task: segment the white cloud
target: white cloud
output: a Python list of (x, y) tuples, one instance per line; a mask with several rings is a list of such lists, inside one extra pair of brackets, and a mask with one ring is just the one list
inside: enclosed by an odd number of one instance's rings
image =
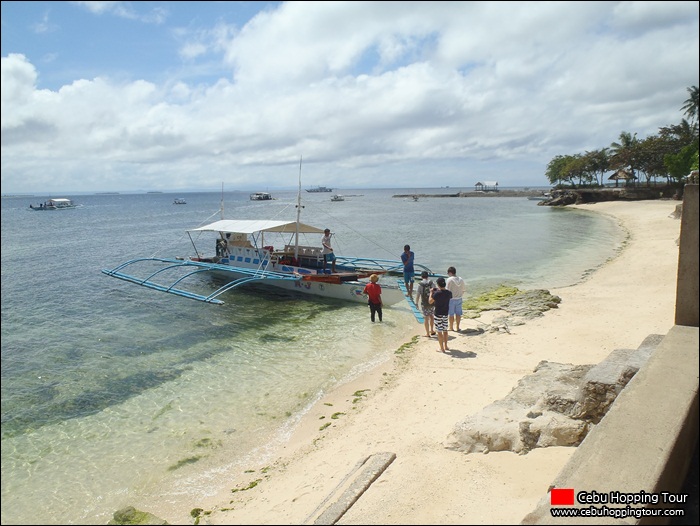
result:
[[(21, 54), (2, 57), (2, 191), (40, 191), (50, 182), (55, 188), (95, 190), (215, 188), (223, 181), (231, 188), (294, 186), (299, 155), (304, 156), (306, 184), (361, 186), (470, 186), (478, 179), (500, 180), (501, 186), (545, 184), (545, 165), (555, 156), (606, 147), (624, 130), (646, 136), (680, 120), (687, 87), (698, 84), (698, 5), (692, 2), (293, 2), (260, 13), (241, 29), (219, 20), (209, 28), (176, 30), (180, 53), (194, 67), (220, 52), (231, 73), (211, 84), (192, 83), (177, 75), (162, 85), (144, 81), (117, 82), (107, 76), (78, 80), (55, 91), (36, 89), (37, 68)], [(114, 3), (85, 2), (96, 12), (115, 10)]]

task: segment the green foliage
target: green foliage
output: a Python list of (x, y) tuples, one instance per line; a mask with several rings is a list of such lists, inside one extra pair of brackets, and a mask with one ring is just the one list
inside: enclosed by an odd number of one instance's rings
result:
[(261, 482), (262, 482), (262, 479), (257, 479), (247, 484), (249, 485), (243, 488), (233, 488), (230, 492), (234, 493), (242, 491), (246, 491), (255, 487)]
[(694, 163), (697, 170), (698, 157), (698, 146), (690, 145), (685, 147), (676, 155), (668, 154), (664, 157), (664, 164), (666, 167), (671, 178), (678, 182), (682, 182), (693, 168)]
[(678, 124), (659, 128), (659, 135), (653, 135), (641, 140), (637, 138), (637, 134), (625, 131), (621, 132), (617, 141), (611, 143), (608, 149), (596, 150), (585, 154), (559, 155), (553, 158), (548, 164), (545, 175), (549, 182), (556, 187), (601, 185), (605, 185), (604, 173), (610, 170), (627, 170), (638, 180), (642, 175), (649, 186), (652, 179), (665, 178), (669, 181), (683, 182), (685, 177), (693, 167), (692, 153), (698, 151), (698, 87), (692, 86), (687, 89), (689, 97), (681, 108), (688, 120), (684, 119)]

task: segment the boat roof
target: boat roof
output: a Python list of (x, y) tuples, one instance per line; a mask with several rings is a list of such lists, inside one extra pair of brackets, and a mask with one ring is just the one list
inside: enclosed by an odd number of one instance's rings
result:
[(252, 234), (258, 232), (268, 232), (291, 233), (297, 232), (297, 224), (299, 233), (323, 233), (324, 229), (294, 221), (254, 220), (220, 220), (198, 228), (188, 230), (188, 232), (207, 231), (230, 233), (237, 233)]
[(47, 200), (53, 202), (71, 202), (71, 200), (66, 198), (51, 198)]

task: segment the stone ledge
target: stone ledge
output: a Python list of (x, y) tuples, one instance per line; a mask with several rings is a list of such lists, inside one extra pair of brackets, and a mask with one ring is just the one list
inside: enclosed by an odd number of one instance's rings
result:
[[(661, 491), (678, 492), (682, 486), (698, 437), (698, 327), (676, 325), (669, 331), (653, 354), (620, 394), (605, 417), (586, 437), (551, 485), (557, 488), (573, 488), (575, 492), (582, 491), (638, 493), (643, 490), (648, 493), (657, 493)], [(526, 516), (520, 524), (572, 524), (572, 518), (553, 518), (550, 513), (550, 499), (548, 495), (541, 499), (534, 511)], [(651, 524), (650, 519), (596, 517), (595, 524)], [(584, 508), (590, 506), (576, 503), (575, 507)], [(655, 524), (668, 524), (663, 520), (656, 520)]]

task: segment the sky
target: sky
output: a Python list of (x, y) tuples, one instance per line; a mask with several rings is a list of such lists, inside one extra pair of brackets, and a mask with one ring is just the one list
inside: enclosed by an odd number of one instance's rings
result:
[(145, 191), (270, 190), (322, 185), (340, 188), (472, 188), (477, 182), (497, 181), (500, 187), (547, 186), (546, 167), (553, 158), (609, 147), (625, 131), (642, 139), (682, 120), (689, 87), (699, 85), (698, 1), (566, 2), (303, 2), (84, 2), (2, 1), (1, 6), (1, 70), (2, 194)]

